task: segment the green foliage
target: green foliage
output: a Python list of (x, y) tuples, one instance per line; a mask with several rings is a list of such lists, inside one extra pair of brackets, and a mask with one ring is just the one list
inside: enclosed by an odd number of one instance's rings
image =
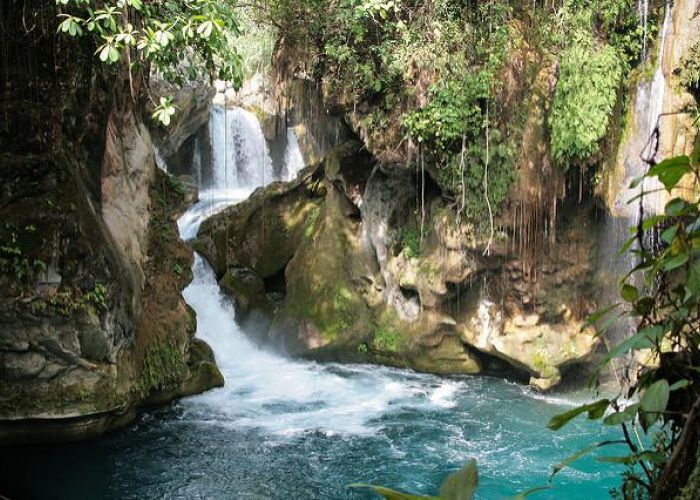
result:
[(105, 285), (101, 283), (96, 283), (92, 290), (84, 294), (83, 299), (88, 303), (96, 307), (107, 310), (107, 289)]
[(421, 252), (421, 237), (418, 229), (410, 226), (404, 226), (400, 232), (400, 242), (401, 248), (405, 256), (409, 259), (418, 258)]
[(380, 486), (361, 484), (355, 484), (349, 486), (353, 488), (365, 488), (373, 491), (387, 500), (473, 500), (478, 484), (478, 472), (476, 462), (472, 459), (459, 470), (449, 475), (441, 485), (439, 496), (423, 496), (400, 492)]
[[(71, 37), (91, 36), (96, 42), (98, 59), (108, 65), (123, 63), (131, 73), (134, 68), (148, 69), (153, 68), (168, 81), (179, 84), (185, 79), (197, 80), (204, 71), (213, 77), (231, 81), (237, 86), (241, 85), (243, 73), (241, 59), (235, 47), (235, 37), (240, 34), (235, 10), (236, 2), (211, 0), (187, 0), (180, 2), (145, 2), (141, 0), (55, 0), (61, 8), (58, 32)], [(161, 99), (152, 116), (167, 126), (174, 111), (169, 99)]]
[(403, 336), (400, 332), (380, 327), (375, 331), (372, 346), (375, 350), (392, 353), (397, 353), (403, 342)]
[(700, 42), (697, 42), (691, 46), (687, 54), (682, 59), (678, 67), (675, 71), (679, 84), (696, 93), (700, 92)]
[[(589, 418), (602, 418), (605, 425), (621, 425), (631, 454), (621, 457), (604, 457), (604, 461), (629, 465), (619, 494), (625, 498), (640, 498), (665, 489), (661, 473), (677, 446), (681, 446), (681, 436), (686, 425), (697, 425), (697, 421), (691, 422), (691, 407), (699, 400), (700, 375), (695, 365), (700, 355), (700, 198), (690, 201), (674, 197), (666, 204), (665, 213), (641, 219), (621, 252), (630, 253), (638, 264), (621, 282), (621, 295), (628, 308), (621, 313), (613, 306), (595, 315), (590, 322), (601, 324), (601, 334), (617, 318), (624, 316), (632, 318), (637, 324), (637, 333), (611, 348), (604, 362), (643, 350), (650, 352), (655, 362), (644, 366), (627, 394), (580, 407), (551, 419), (550, 428), (557, 429), (581, 413), (589, 411)], [(644, 177), (657, 178), (669, 193), (673, 192), (685, 176), (692, 175), (696, 183), (700, 181), (700, 167), (689, 158), (684, 156), (669, 159), (651, 167)], [(646, 451), (631, 440), (628, 428), (638, 425), (646, 432), (655, 434), (656, 451)], [(644, 178), (634, 180), (631, 187), (640, 186)], [(630, 394), (636, 403), (625, 402)], [(658, 245), (650, 246), (649, 241), (658, 241)]]
[(565, 167), (572, 162), (585, 162), (597, 153), (601, 139), (605, 136), (617, 98), (617, 93), (623, 74), (623, 63), (617, 50), (608, 45), (599, 46), (590, 33), (580, 33), (562, 54), (556, 91), (549, 119), (552, 155), (559, 164)]
[(4, 238), (0, 240), (0, 273), (16, 280), (13, 285), (18, 285), (24, 287), (30, 286), (36, 278), (37, 274), (46, 270), (46, 265), (44, 261), (39, 258), (34, 258), (28, 255), (28, 248), (27, 237), (33, 234), (37, 229), (32, 225), (21, 227), (11, 223), (4, 224), (5, 234)]
[(184, 355), (179, 349), (175, 341), (171, 338), (154, 340), (149, 346), (144, 357), (141, 374), (138, 386), (140, 390), (147, 394), (153, 391), (159, 391), (176, 388), (181, 382), (186, 375), (188, 369), (184, 359)]
[(320, 215), (321, 210), (320, 206), (315, 206), (311, 211), (307, 219), (307, 223), (304, 232), (304, 238), (307, 240), (311, 239), (318, 220)]
[[(473, 500), (477, 492), (478, 484), (478, 470), (476, 461), (472, 459), (467, 462), (462, 468), (452, 473), (445, 479), (440, 488), (438, 496), (424, 496), (402, 492), (381, 486), (362, 484), (352, 484), (348, 486), (351, 488), (368, 489), (387, 500)], [(517, 494), (510, 499), (515, 500), (524, 500), (531, 495), (552, 488), (549, 486), (538, 486)]]

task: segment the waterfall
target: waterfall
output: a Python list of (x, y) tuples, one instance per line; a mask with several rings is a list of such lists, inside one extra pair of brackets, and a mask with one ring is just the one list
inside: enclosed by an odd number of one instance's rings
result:
[[(623, 146), (625, 173), (624, 183), (616, 198), (614, 212), (625, 217), (631, 226), (637, 222), (638, 208), (635, 203), (629, 205), (628, 201), (638, 195), (643, 189), (646, 194), (643, 207), (646, 213), (654, 213), (658, 211), (661, 201), (662, 187), (656, 179), (646, 179), (635, 189), (628, 188), (631, 182), (646, 172), (647, 164), (644, 160), (659, 160), (654, 155), (658, 146), (658, 138), (655, 133), (656, 128), (663, 111), (663, 106), (666, 90), (666, 80), (663, 71), (663, 65), (665, 41), (671, 20), (672, 4), (668, 4), (665, 11), (664, 21), (658, 44), (657, 66), (651, 82), (643, 81), (638, 85), (635, 100), (634, 115), (636, 122), (634, 132), (627, 140)], [(648, 10), (647, 1), (644, 8)]]
[(227, 190), (239, 188), (254, 188), (266, 185), (274, 179), (273, 175), (272, 162), (261, 126), (256, 116), (252, 113), (241, 108), (233, 107), (214, 106), (211, 111), (209, 124), (212, 147), (212, 161), (213, 181), (210, 187), (217, 190)]
[[(664, 47), (668, 30), (670, 25), (672, 4), (667, 4), (663, 26), (659, 37), (656, 68), (651, 81), (641, 80), (637, 86), (633, 110), (629, 126), (629, 133), (621, 146), (618, 162), (624, 166), (624, 177), (619, 186), (612, 186), (611, 189), (617, 189), (611, 211), (602, 228), (598, 258), (600, 273), (598, 279), (602, 293), (599, 306), (603, 307), (618, 301), (619, 279), (637, 265), (636, 258), (629, 253), (618, 255), (619, 250), (631, 235), (629, 229), (637, 224), (639, 216), (639, 199), (629, 203), (644, 190), (644, 202), (643, 207), (645, 216), (663, 210), (663, 189), (658, 180), (646, 178), (635, 188), (629, 187), (633, 180), (644, 175), (648, 167), (645, 160), (658, 159), (653, 157), (657, 148), (658, 139), (654, 133), (662, 113), (666, 89), (666, 82), (663, 70)], [(607, 335), (612, 342), (619, 342), (638, 326), (632, 318), (627, 318), (610, 329)], [(644, 22), (649, 10), (648, 0), (639, 1), (640, 17)], [(634, 276), (633, 281), (640, 277)]]
[(284, 156), (284, 167), (283, 176), (285, 181), (293, 180), (301, 169), (305, 166), (303, 156), (300, 149), (296, 132), (294, 128), (288, 127), (286, 133), (287, 143)]
[(642, 60), (646, 59), (647, 49), (648, 22), (649, 0), (638, 0), (638, 14), (641, 28), (643, 32), (642, 53)]

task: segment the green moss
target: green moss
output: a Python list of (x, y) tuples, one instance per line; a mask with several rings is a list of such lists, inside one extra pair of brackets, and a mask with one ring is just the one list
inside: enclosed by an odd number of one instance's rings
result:
[(138, 388), (142, 391), (147, 394), (153, 391), (158, 391), (175, 388), (182, 382), (188, 371), (184, 356), (172, 338), (155, 340), (148, 348), (144, 359), (140, 378), (138, 384)]
[(378, 328), (375, 332), (372, 344), (373, 348), (380, 351), (395, 353), (399, 350), (404, 341), (402, 334), (398, 331), (381, 328)]
[(304, 230), (304, 238), (307, 240), (311, 239), (313, 232), (315, 228), (320, 215), (320, 210), (321, 212), (320, 206), (314, 206), (311, 210), (308, 216), (306, 226)]
[(436, 283), (440, 273), (438, 268), (436, 264), (431, 261), (426, 260), (420, 263), (419, 270), (423, 274), (430, 285), (434, 285)]
[(295, 317), (311, 319), (321, 331), (324, 339), (330, 342), (336, 339), (338, 335), (352, 328), (355, 318), (354, 314), (357, 308), (362, 306), (358, 299), (348, 287), (337, 285), (333, 287), (325, 288), (318, 293), (313, 293), (311, 297), (307, 297), (303, 300), (290, 304), (291, 311)]
[(419, 230), (413, 227), (408, 226), (401, 229), (400, 236), (401, 248), (407, 258), (411, 259), (419, 257), (421, 252), (421, 240)]

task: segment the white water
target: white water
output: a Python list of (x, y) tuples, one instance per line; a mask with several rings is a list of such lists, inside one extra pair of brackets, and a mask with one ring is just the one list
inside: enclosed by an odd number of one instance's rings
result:
[[(661, 118), (667, 83), (663, 71), (663, 64), (666, 37), (670, 26), (672, 9), (672, 4), (668, 4), (665, 10), (664, 21), (658, 44), (657, 65), (651, 82), (642, 81), (638, 86), (635, 101), (635, 115), (637, 119), (637, 125), (634, 136), (629, 138), (625, 150), (625, 177), (624, 184), (617, 197), (615, 205), (615, 212), (624, 216), (630, 225), (637, 223), (638, 211), (638, 203), (628, 203), (644, 190), (644, 207), (645, 213), (650, 214), (656, 213), (660, 207), (663, 193), (663, 188), (657, 179), (645, 178), (643, 182), (635, 188), (629, 188), (631, 182), (645, 173), (648, 165), (644, 160), (659, 160), (655, 156), (658, 145), (658, 139), (655, 135), (655, 130)], [(645, 27), (648, 13), (648, 2), (640, 3), (640, 16), (644, 16)]]
[(646, 59), (647, 45), (648, 23), (649, 4), (649, 0), (638, 0), (638, 13), (640, 22), (643, 32), (643, 40), (642, 59)]
[(289, 181), (294, 179), (299, 171), (304, 168), (304, 160), (299, 145), (297, 136), (294, 128), (289, 127), (286, 134), (287, 145), (285, 150), (283, 175), (285, 180)]
[(212, 145), (213, 188), (218, 189), (226, 189), (246, 187), (252, 188), (265, 185), (274, 180), (271, 160), (266, 141), (259, 122), (255, 115), (241, 108), (213, 106), (210, 116), (210, 134)]
[[(350, 366), (324, 365), (303, 361), (293, 361), (260, 349), (248, 340), (235, 322), (235, 311), (229, 299), (221, 292), (212, 269), (200, 256), (196, 255), (193, 270), (194, 280), (183, 292), (186, 301), (198, 314), (197, 336), (211, 345), (226, 382), (225, 387), (197, 397), (197, 401), (211, 408), (212, 422), (226, 426), (263, 428), (272, 433), (290, 435), (315, 430), (330, 434), (365, 434), (373, 432), (369, 422), (392, 411), (407, 408), (449, 408), (455, 405), (454, 397), (462, 383), (428, 376), (401, 376), (402, 372), (389, 368), (361, 365)], [(186, 239), (194, 236), (200, 223), (213, 213), (237, 200), (219, 193), (210, 204), (208, 199), (192, 207), (179, 221), (180, 234)]]

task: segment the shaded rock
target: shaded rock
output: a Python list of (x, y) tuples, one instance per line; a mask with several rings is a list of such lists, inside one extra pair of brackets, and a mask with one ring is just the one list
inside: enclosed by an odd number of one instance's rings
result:
[(219, 283), (223, 290), (235, 299), (237, 311), (244, 316), (254, 309), (261, 310), (268, 310), (270, 306), (267, 300), (264, 281), (251, 270), (242, 268), (230, 268), (223, 276)]
[(290, 183), (277, 182), (255, 191), (248, 200), (226, 209), (203, 223), (194, 247), (204, 255), (214, 269), (218, 277), (222, 276), (230, 266), (250, 269), (263, 279), (273, 276), (283, 270), (306, 235), (309, 224), (318, 210), (323, 192), (319, 185), (322, 171), (311, 166)]

